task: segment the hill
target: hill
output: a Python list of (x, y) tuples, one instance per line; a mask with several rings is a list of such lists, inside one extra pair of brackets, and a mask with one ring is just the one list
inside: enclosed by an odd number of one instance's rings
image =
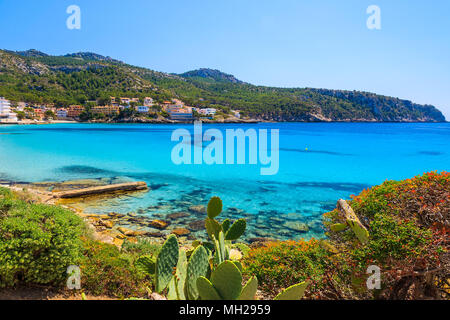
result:
[(202, 68), (200, 69), (186, 72), (182, 74), (180, 74), (181, 77), (189, 79), (204, 80), (214, 82), (237, 83), (242, 84), (243, 82), (237, 79), (232, 75), (224, 73), (218, 70), (210, 69), (206, 68)]
[(143, 98), (149, 96), (158, 102), (173, 98), (177, 98), (192, 106), (201, 107), (215, 107), (225, 114), (232, 110), (240, 110), (242, 115), (260, 120), (277, 121), (407, 121), (440, 122), (446, 120), (441, 112), (433, 106), (416, 104), (410, 101), (363, 92), (305, 88), (282, 88), (258, 86), (243, 82), (231, 75), (210, 69), (201, 69), (184, 73), (180, 75), (165, 73), (130, 65), (114, 59), (93, 53), (82, 52), (60, 56), (53, 56), (34, 50), (19, 52), (0, 50), (0, 95), (14, 101), (24, 101), (38, 103), (54, 103), (58, 105), (84, 104), (88, 101), (106, 101), (110, 96)]

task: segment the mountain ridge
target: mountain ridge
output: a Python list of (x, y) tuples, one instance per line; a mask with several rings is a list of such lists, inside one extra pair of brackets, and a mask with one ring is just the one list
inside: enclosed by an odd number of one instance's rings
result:
[(439, 110), (433, 106), (416, 104), (411, 101), (367, 92), (308, 88), (282, 88), (253, 85), (242, 81), (229, 74), (213, 69), (203, 68), (179, 74), (171, 74), (131, 65), (109, 57), (90, 52), (71, 53), (60, 56), (52, 56), (34, 49), (20, 52), (0, 50), (0, 95), (15, 101), (26, 101), (40, 103), (53, 103), (62, 105), (75, 104), (84, 104), (88, 101), (106, 101), (111, 96), (131, 96), (140, 97), (151, 96), (158, 103), (175, 97), (189, 105), (199, 107), (213, 107), (226, 114), (233, 110), (240, 110), (241, 114), (258, 120), (275, 121), (348, 121), (441, 122), (446, 120)]

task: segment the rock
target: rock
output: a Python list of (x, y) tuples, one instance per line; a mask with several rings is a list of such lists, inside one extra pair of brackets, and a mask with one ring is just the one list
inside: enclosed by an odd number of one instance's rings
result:
[(195, 206), (190, 206), (188, 209), (189, 211), (200, 214), (205, 214), (206, 212), (206, 207), (203, 205), (193, 205)]
[(113, 228), (114, 224), (114, 222), (110, 220), (101, 220), (100, 219), (99, 224), (109, 229)]
[(155, 292), (154, 292), (150, 294), (150, 298), (153, 300), (168, 300), (165, 297)]
[(188, 225), (189, 229), (194, 230), (192, 231), (197, 231), (205, 229), (205, 221), (203, 220), (197, 220), (190, 222)]
[(153, 237), (160, 238), (164, 236), (161, 232), (147, 232), (146, 231), (145, 236), (149, 237)]
[(239, 213), (243, 213), (244, 211), (244, 210), (234, 207), (230, 207), (226, 210), (229, 212), (234, 214)]
[(177, 228), (172, 230), (172, 233), (178, 236), (184, 236), (190, 234), (190, 231), (188, 229), (184, 228)]
[(137, 236), (142, 235), (145, 233), (143, 232), (136, 231), (122, 227), (118, 227), (117, 230), (121, 232), (123, 235), (128, 236)]
[(118, 238), (114, 238), (113, 243), (115, 245), (119, 247), (121, 247), (124, 241), (123, 239)]
[(166, 229), (169, 224), (169, 222), (161, 220), (153, 220), (148, 224), (151, 226), (158, 229)]
[(137, 214), (133, 212), (129, 212), (127, 215), (131, 217), (136, 217), (137, 215)]
[(268, 237), (271, 235), (268, 232), (258, 229), (254, 231), (256, 235), (260, 236), (261, 237)]
[(104, 214), (103, 215), (99, 215), (97, 216), (98, 218), (103, 220), (107, 220), (111, 219), (111, 216)]
[(189, 215), (189, 214), (185, 212), (177, 212), (169, 214), (166, 217), (169, 219), (174, 220), (186, 217), (190, 216)]
[(281, 223), (285, 221), (285, 220), (279, 217), (270, 217), (269, 220), (277, 223)]
[(309, 230), (309, 228), (307, 224), (299, 222), (290, 221), (283, 223), (283, 227), (296, 231), (301, 232), (308, 232)]
[(110, 212), (109, 214), (108, 212), (108, 216), (112, 218), (110, 219), (118, 219), (126, 217), (126, 215), (119, 213), (114, 212)]
[(123, 239), (127, 238), (126, 237), (124, 234), (120, 233), (121, 234), (116, 235), (116, 238)]

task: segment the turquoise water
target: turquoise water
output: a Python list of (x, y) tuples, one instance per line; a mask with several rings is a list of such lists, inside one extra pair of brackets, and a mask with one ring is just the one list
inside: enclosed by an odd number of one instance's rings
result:
[[(260, 176), (261, 165), (175, 165), (171, 160), (171, 150), (177, 144), (169, 139), (174, 129), (183, 128), (193, 131), (193, 125), (87, 124), (62, 124), (27, 126), (0, 126), (0, 180), (32, 182), (45, 181), (62, 181), (87, 178), (122, 177), (133, 180), (145, 180), (153, 190), (137, 197), (125, 197), (101, 206), (87, 207), (87, 212), (100, 213), (114, 211), (123, 213), (134, 212), (151, 217), (163, 217), (169, 213), (188, 210), (189, 206), (201, 204), (205, 205), (212, 194), (223, 198), (225, 209), (224, 215), (233, 218), (244, 217), (248, 218), (249, 228), (246, 234), (247, 238), (263, 236), (281, 239), (319, 237), (324, 234), (319, 220), (322, 214), (334, 208), (337, 199), (346, 198), (366, 188), (380, 183), (387, 179), (404, 179), (433, 170), (450, 170), (450, 123), (429, 124), (323, 123), (275, 123), (271, 124), (245, 124), (203, 125), (203, 129), (215, 128), (220, 130), (242, 128), (269, 129), (280, 129), (279, 173), (272, 176)], [(302, 232), (287, 228), (293, 222), (307, 223), (309, 232)], [(203, 217), (193, 214), (176, 223), (182, 225)]]

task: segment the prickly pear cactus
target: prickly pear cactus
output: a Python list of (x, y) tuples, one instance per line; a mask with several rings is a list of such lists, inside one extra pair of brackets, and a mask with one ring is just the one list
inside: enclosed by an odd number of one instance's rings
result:
[(187, 265), (186, 277), (185, 288), (185, 294), (187, 299), (196, 300), (198, 297), (198, 292), (196, 284), (197, 278), (201, 276), (206, 276), (209, 268), (208, 254), (205, 248), (200, 245), (195, 249), (190, 258)]
[(220, 223), (219, 223), (214, 219), (212, 219), (208, 217), (205, 221), (205, 226), (208, 234), (211, 239), (218, 238), (219, 234), (222, 230), (222, 227)]
[(226, 219), (222, 222), (222, 229), (225, 234), (228, 230), (231, 224), (231, 222), (228, 218)]
[(176, 278), (174, 277), (172, 277), (171, 280), (170, 279), (167, 289), (168, 287), (167, 299), (170, 300), (178, 300), (177, 292), (176, 287)]
[(152, 256), (149, 255), (145, 255), (140, 257), (135, 261), (135, 265), (136, 269), (144, 273), (149, 275), (153, 275), (155, 274), (156, 266), (156, 258)]
[(305, 282), (299, 283), (290, 287), (289, 287), (283, 291), (274, 298), (274, 300), (300, 300), (304, 295), (304, 293), (308, 284), (306, 281)]
[(257, 279), (254, 275), (252, 278), (250, 278), (242, 290), (239, 300), (255, 300), (257, 289), (258, 284)]
[(163, 245), (158, 255), (156, 262), (155, 277), (156, 283), (155, 288), (157, 292), (161, 293), (168, 285), (173, 275), (173, 270), (176, 266), (178, 262), (179, 254), (179, 248), (178, 241), (175, 235), (170, 235)]
[(211, 282), (213, 286), (216, 290), (219, 295), (225, 300), (234, 300), (238, 299), (241, 293), (242, 289), (242, 274), (234, 263), (230, 261), (223, 261), (212, 273), (211, 278)]
[(234, 222), (226, 233), (225, 235), (225, 239), (228, 240), (236, 240), (241, 236), (244, 234), (246, 227), (246, 220), (242, 218)]
[(187, 259), (186, 254), (184, 250), (180, 249), (178, 264), (177, 263), (176, 272), (174, 278), (176, 278), (176, 290), (177, 296), (179, 300), (186, 300), (184, 287), (185, 285), (187, 273)]
[(222, 298), (221, 298), (212, 284), (207, 278), (203, 277), (199, 277), (196, 282), (197, 288), (201, 299), (204, 300), (222, 300)]
[(212, 197), (209, 202), (207, 208), (207, 214), (210, 219), (212, 219), (219, 215), (221, 213), (222, 209), (222, 200), (218, 197)]
[(339, 232), (345, 230), (348, 226), (347, 224), (343, 223), (337, 223), (330, 226), (331, 231), (335, 232)]
[(347, 219), (347, 223), (353, 231), (360, 242), (364, 244), (368, 242), (369, 238), (369, 235), (368, 230), (357, 221), (349, 219)]

